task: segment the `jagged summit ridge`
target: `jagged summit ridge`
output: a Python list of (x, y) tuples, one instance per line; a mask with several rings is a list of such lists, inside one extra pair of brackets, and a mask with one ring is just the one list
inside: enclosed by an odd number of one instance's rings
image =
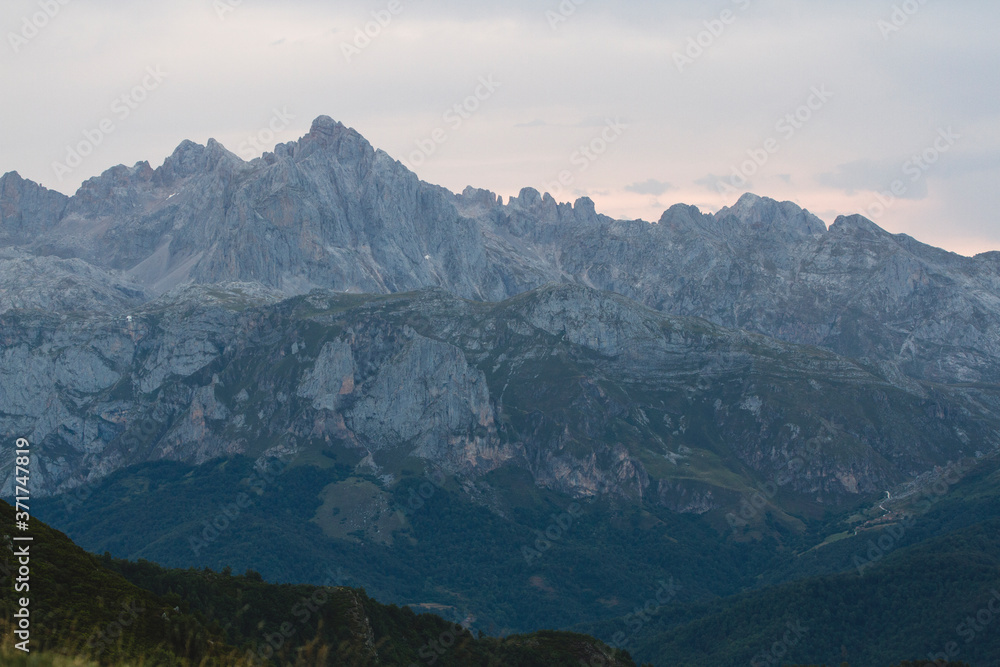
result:
[(507, 202), (488, 190), (468, 188), (460, 194), (426, 183), (352, 129), (326, 116), (319, 116), (305, 136), (247, 163), (212, 139), (205, 146), (185, 141), (155, 170), (147, 163), (113, 168), (85, 183), (71, 199), (9, 173), (0, 180), (0, 243), (32, 257), (79, 258), (99, 270), (132, 279), (139, 291), (155, 296), (184, 283), (255, 282), (292, 296), (318, 287), (343, 292), (392, 293), (437, 286), (463, 298), (498, 301), (549, 283), (572, 283), (617, 293), (657, 310), (704, 318), (722, 326), (751, 330), (793, 342), (819, 345), (852, 357), (889, 361), (914, 377), (969, 381), (1000, 381), (1000, 282), (994, 257), (964, 258), (885, 231), (860, 216), (841, 217), (831, 226), (795, 204), (749, 194), (714, 215), (680, 203), (665, 211), (658, 222), (616, 220), (601, 214), (587, 197), (568, 205), (528, 187)]

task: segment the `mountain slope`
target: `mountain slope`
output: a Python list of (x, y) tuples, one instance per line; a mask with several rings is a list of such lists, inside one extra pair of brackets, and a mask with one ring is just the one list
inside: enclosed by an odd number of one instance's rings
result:
[(960, 660), (976, 667), (993, 666), (1000, 651), (1000, 641), (993, 625), (1000, 610), (1000, 523), (995, 520), (895, 553), (865, 572), (813, 578), (744, 595), (695, 610), (684, 610), (700, 618), (671, 627), (667, 616), (646, 627), (630, 648), (639, 657), (664, 666), (680, 664), (696, 667), (725, 667), (776, 659), (806, 663), (878, 665), (916, 657), (943, 661)]
[[(823, 528), (833, 534), (852, 524), (858, 528), (854, 535), (840, 533), (812, 548), (807, 543), (789, 565), (764, 576), (763, 581), (784, 581), (778, 585), (765, 585), (732, 597), (694, 604), (683, 600), (662, 610), (638, 628), (626, 618), (579, 625), (575, 628), (628, 647), (634, 655), (658, 665), (744, 665), (751, 661), (820, 664), (885, 665), (907, 658), (925, 658), (991, 667), (1000, 653), (1000, 638), (994, 630), (1000, 607), (1000, 463), (996, 459), (966, 462), (962, 479), (946, 471), (935, 479), (924, 479), (912, 489), (872, 507), (868, 522), (858, 515), (828, 522)], [(620, 641), (623, 630), (628, 641)]]
[[(734, 507), (760, 483), (777, 480), (793, 505), (850, 503), (859, 494), (874, 493), (938, 465), (996, 447), (998, 393), (990, 386), (956, 388), (907, 380), (825, 351), (725, 329), (697, 319), (666, 316), (619, 297), (573, 286), (545, 287), (494, 305), (459, 300), (439, 290), (374, 298), (319, 292), (285, 301), (252, 286), (236, 285), (173, 292), (123, 317), (82, 313), (72, 318), (16, 310), (0, 317), (4, 346), (0, 363), (0, 432), (26, 436), (40, 447), (34, 470), (46, 494), (68, 490), (130, 464), (166, 459), (198, 463), (222, 455), (318, 454), (336, 445), (350, 450), (389, 488), (407, 470), (438, 470), (472, 480), (507, 466), (527, 470), (537, 484), (578, 497), (609, 495), (643, 499), (687, 513)], [(0, 462), (7, 494), (12, 487), (10, 452)]]

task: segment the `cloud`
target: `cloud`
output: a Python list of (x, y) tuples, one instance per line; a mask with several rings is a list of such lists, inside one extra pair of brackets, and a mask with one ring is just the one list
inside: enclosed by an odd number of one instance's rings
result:
[(673, 188), (673, 186), (669, 183), (654, 179), (650, 179), (644, 182), (631, 184), (625, 187), (626, 191), (638, 194), (658, 196)]
[[(901, 31), (884, 39), (877, 26), (892, 9), (855, 0), (838, 3), (750, 3), (693, 65), (678, 73), (673, 56), (719, 17), (719, 8), (691, 0), (609, 3), (514, 0), (504, 3), (405, 2), (389, 23), (377, 29), (369, 25), (387, 2), (289, 0), (285, 3), (229, 3), (236, 8), (220, 17), (209, 0), (154, 4), (141, 13), (119, 11), (111, 0), (69, 5), (16, 52), (8, 43), (0, 55), (8, 95), (17, 99), (0, 126), (0, 173), (11, 170), (66, 193), (114, 164), (158, 163), (185, 138), (203, 143), (211, 136), (234, 148), (268, 121), (272, 109), (288, 107), (297, 119), (278, 141), (292, 140), (308, 130), (310, 120), (324, 113), (345, 123), (394, 157), (406, 157), (434, 128), (444, 126), (443, 114), (474, 92), (481, 76), (493, 76), (504, 85), (448, 135), (448, 142), (417, 171), (421, 178), (459, 192), (470, 182), (509, 197), (526, 185), (552, 183), (565, 170), (573, 177), (563, 191), (612, 192), (597, 202), (598, 210), (623, 206), (630, 217), (658, 218), (655, 175), (675, 202), (729, 204), (746, 190), (778, 199), (799, 199), (816, 210), (862, 211), (876, 192), (904, 180), (909, 202), (886, 213), (896, 230), (926, 235), (914, 220), (950, 220), (936, 242), (947, 245), (946, 234), (1000, 238), (994, 188), (982, 185), (1000, 176), (1000, 69), (980, 66), (1000, 59), (1000, 41), (994, 37), (1000, 6), (968, 1), (924, 4)], [(169, 79), (127, 116), (74, 173), (60, 180), (53, 168), (109, 114), (111, 104), (142, 81), (145, 66), (162, 66)], [(904, 161), (932, 146), (939, 126), (953, 127), (963, 138), (915, 183), (900, 171)], [(790, 137), (775, 124), (800, 108), (812, 88), (826, 85), (836, 96)], [(745, 182), (729, 191), (733, 172), (758, 153), (767, 137), (779, 137), (781, 147)], [(630, 125), (626, 133), (594, 161), (579, 156), (615, 117)], [(37, 0), (0, 3), (0, 21), (15, 31), (37, 11)], [(545, 14), (572, 5), (576, 8), (553, 30)], [(368, 45), (348, 60), (344, 48), (357, 40)]]
[(698, 179), (693, 180), (694, 184), (699, 185), (710, 191), (717, 192), (719, 184), (724, 181), (723, 177), (717, 176), (710, 173)]
[(717, 194), (728, 194), (741, 193), (753, 191), (753, 182), (749, 180), (738, 186), (731, 184), (731, 177), (716, 175), (712, 172), (702, 177), (694, 180), (693, 183), (702, 187), (707, 190)]

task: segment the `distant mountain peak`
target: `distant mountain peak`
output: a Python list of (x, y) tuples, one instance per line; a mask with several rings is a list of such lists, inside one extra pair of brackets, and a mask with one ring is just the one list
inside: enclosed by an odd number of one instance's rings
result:
[(746, 192), (737, 201), (733, 208), (738, 215), (744, 215), (748, 213), (757, 205), (762, 202), (769, 201), (776, 201), (762, 197), (750, 192)]
[(17, 171), (11, 171), (0, 176), (0, 187), (5, 187), (9, 183), (19, 183), (25, 180)]
[(322, 133), (331, 134), (341, 130), (347, 129), (344, 124), (326, 115), (320, 115), (313, 120), (310, 129), (310, 133)]
[(803, 237), (820, 235), (827, 231), (826, 224), (820, 219), (793, 202), (787, 201), (780, 202), (748, 192), (741, 196), (733, 207), (725, 207), (716, 214), (717, 219), (734, 218), (743, 226), (754, 232), (774, 233), (788, 237)]
[(56, 191), (48, 189), (41, 185), (23, 177), (16, 170), (0, 176), (0, 245), (18, 245), (55, 226), (63, 215), (70, 198)]
[(288, 145), (296, 159), (304, 159), (319, 152), (333, 157), (337, 162), (359, 164), (375, 159), (375, 149), (359, 132), (323, 114), (314, 120), (308, 133), (296, 142)]
[(182, 141), (173, 152), (156, 171), (159, 179), (165, 182), (169, 182), (176, 178), (181, 178), (199, 173), (206, 173), (212, 171), (222, 162), (234, 166), (244, 164), (243, 160), (228, 150), (214, 138), (209, 138), (205, 146), (189, 140)]
[(11, 171), (0, 176), (0, 196), (5, 198), (11, 196), (16, 192), (22, 192), (26, 190), (41, 191), (66, 199), (69, 198), (56, 191), (49, 190), (42, 185), (31, 180), (21, 176), (18, 171)]
[(300, 143), (318, 142), (324, 143), (335, 141), (349, 140), (366, 145), (370, 150), (374, 151), (369, 142), (359, 132), (328, 116), (320, 115), (312, 122), (309, 132), (301, 139)]
[(854, 235), (863, 234), (874, 237), (889, 236), (889, 234), (875, 223), (860, 214), (845, 215), (838, 216), (833, 224), (830, 228), (830, 232), (843, 233), (848, 233)]

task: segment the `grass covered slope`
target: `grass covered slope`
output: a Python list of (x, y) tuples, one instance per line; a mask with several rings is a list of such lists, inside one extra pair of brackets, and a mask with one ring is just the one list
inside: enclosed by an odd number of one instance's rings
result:
[[(36, 520), (32, 522), (31, 571), (32, 651), (50, 654), (37, 665), (88, 667), (91, 663), (125, 665), (419, 665), (500, 667), (504, 665), (577, 667), (582, 662), (613, 667), (635, 667), (628, 655), (614, 650), (591, 637), (567, 632), (544, 632), (504, 638), (482, 638), (442, 618), (376, 602), (363, 591), (342, 587), (269, 584), (252, 571), (240, 576), (206, 570), (167, 570), (145, 560), (137, 563), (88, 554), (61, 533)], [(14, 573), (13, 550), (0, 548), (0, 570), (5, 576), (0, 606), (0, 627), (4, 635), (4, 664), (19, 664), (20, 657), (10, 651), (15, 604), (9, 573)], [(0, 500), (4, 546), (10, 545), (15, 510)]]

